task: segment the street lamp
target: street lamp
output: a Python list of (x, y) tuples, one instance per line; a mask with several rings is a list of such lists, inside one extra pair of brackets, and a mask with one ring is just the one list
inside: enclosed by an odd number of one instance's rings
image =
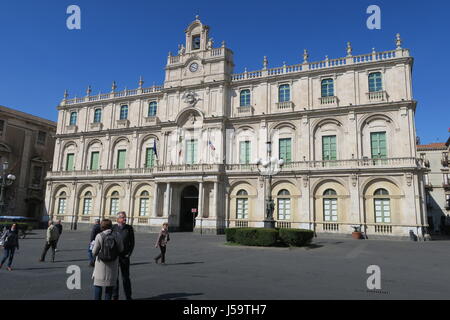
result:
[(266, 179), (264, 179), (266, 192), (267, 196), (266, 201), (266, 215), (264, 221), (264, 228), (275, 228), (275, 221), (273, 217), (274, 207), (274, 202), (272, 198), (272, 176), (280, 172), (281, 168), (284, 164), (284, 160), (275, 157), (271, 157), (271, 141), (266, 142), (267, 146), (267, 159), (265, 160), (259, 158), (255, 160), (256, 164), (259, 166), (262, 166), (262, 170), (258, 167), (258, 169), (261, 175), (267, 177), (268, 183), (266, 183)]
[(0, 183), (0, 207), (1, 215), (3, 215), (5, 204), (5, 191), (6, 187), (12, 185), (16, 179), (16, 177), (12, 174), (6, 174), (6, 170), (8, 169), (8, 162), (4, 162), (2, 167), (2, 171)]

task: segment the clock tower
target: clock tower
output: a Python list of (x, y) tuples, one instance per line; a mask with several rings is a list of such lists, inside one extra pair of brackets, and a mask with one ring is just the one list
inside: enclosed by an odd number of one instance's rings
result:
[(196, 19), (189, 25), (185, 31), (185, 44), (179, 45), (177, 55), (173, 55), (170, 51), (169, 53), (166, 68), (164, 87), (166, 88), (186, 87), (212, 83), (219, 84), (230, 80), (234, 65), (233, 60), (233, 52), (225, 47), (224, 40), (219, 47), (214, 47), (214, 43), (213, 39), (209, 37), (209, 27), (201, 22), (196, 15)]

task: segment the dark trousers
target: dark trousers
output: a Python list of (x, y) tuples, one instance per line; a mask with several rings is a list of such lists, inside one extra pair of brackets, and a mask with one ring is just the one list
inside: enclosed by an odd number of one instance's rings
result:
[(45, 243), (44, 249), (42, 253), (41, 258), (40, 260), (44, 261), (45, 259), (46, 254), (50, 247), (52, 248), (52, 261), (54, 261), (55, 257), (55, 253), (57, 242), (58, 241), (50, 241)]
[(161, 246), (161, 245), (159, 246), (161, 253), (156, 257), (155, 258), (156, 261), (160, 259), (161, 259), (162, 264), (163, 263), (165, 263), (165, 256), (166, 250), (166, 246)]
[[(119, 257), (119, 261), (120, 273), (122, 277), (123, 284), (125, 295), (127, 300), (131, 300), (132, 298), (132, 294), (130, 276), (130, 259), (125, 257)], [(113, 299), (118, 299), (119, 297), (119, 288), (120, 290), (119, 282), (119, 278), (118, 276), (116, 286), (114, 287), (113, 294)]]
[[(102, 291), (103, 287), (99, 286), (94, 286), (94, 300), (102, 300)], [(109, 287), (105, 287), (105, 300), (112, 300), (113, 286), (107, 286)]]
[(8, 267), (11, 267), (15, 251), (15, 247), (5, 247), (4, 250), (4, 255), (2, 260), (0, 264), (3, 265), (4, 263), (8, 258), (9, 256)]

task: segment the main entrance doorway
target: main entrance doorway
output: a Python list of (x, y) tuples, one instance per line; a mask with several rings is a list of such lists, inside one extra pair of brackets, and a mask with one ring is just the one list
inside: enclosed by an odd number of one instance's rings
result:
[(198, 189), (194, 186), (188, 186), (183, 189), (181, 194), (180, 215), (180, 231), (185, 231), (192, 232), (194, 228), (194, 221), (195, 223), (194, 217), (196, 217), (198, 212), (198, 194), (199, 196)]

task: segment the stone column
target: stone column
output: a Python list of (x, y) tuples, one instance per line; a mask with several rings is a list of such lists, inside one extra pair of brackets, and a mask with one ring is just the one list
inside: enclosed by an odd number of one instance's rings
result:
[(200, 182), (199, 185), (199, 193), (198, 210), (198, 218), (203, 218), (203, 204), (204, 200), (203, 193), (204, 193), (203, 186), (203, 182)]
[(217, 203), (218, 197), (218, 181), (215, 181), (214, 184), (213, 202), (213, 209), (211, 213), (210, 211), (210, 217), (212, 218), (216, 218), (219, 216), (218, 213), (218, 207)]
[(158, 197), (158, 187), (160, 185), (156, 182), (155, 181), (154, 194), (154, 199), (153, 204), (152, 217), (157, 217), (157, 213), (158, 205), (157, 207)]
[(171, 184), (169, 181), (167, 184), (165, 196), (164, 203), (164, 212), (163, 217), (167, 219), (170, 213), (170, 202), (171, 188)]

